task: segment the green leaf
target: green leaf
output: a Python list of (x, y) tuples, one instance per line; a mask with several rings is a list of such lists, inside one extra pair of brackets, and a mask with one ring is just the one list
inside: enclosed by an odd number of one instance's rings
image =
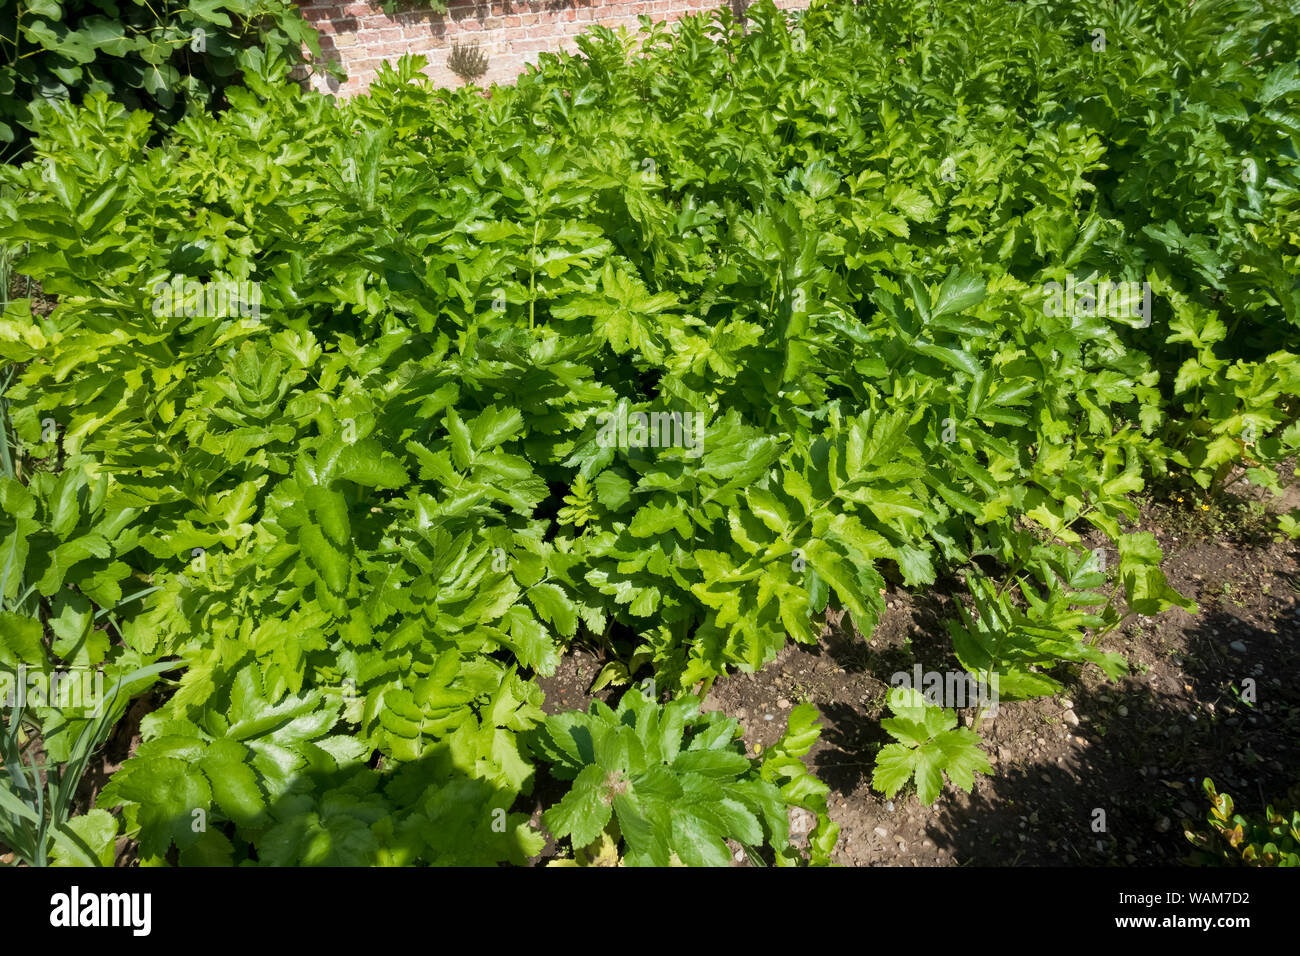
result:
[(241, 826), (257, 826), (264, 821), (265, 800), (259, 785), (257, 774), (247, 762), (248, 750), (233, 740), (215, 740), (207, 749), (199, 764), (210, 783), (214, 802), (233, 821)]
[(50, 852), (51, 865), (55, 867), (111, 867), (114, 863), (118, 830), (118, 820), (108, 811), (101, 809), (91, 809), (82, 815), (71, 818), (52, 831), (53, 843)]
[(983, 280), (977, 275), (962, 272), (954, 268), (941, 284), (930, 312), (930, 319), (963, 312), (983, 301), (987, 292)]
[(543, 816), (544, 824), (556, 838), (569, 837), (574, 848), (586, 846), (595, 841), (612, 816), (612, 797), (605, 784), (605, 772), (598, 766), (592, 765), (583, 769), (574, 780), (572, 787), (560, 802), (546, 811)]
[(104, 798), (117, 800), (111, 806), (127, 802), (136, 804), (140, 829), (139, 840), (142, 853), (151, 856), (163, 856), (173, 843), (182, 848), (193, 845), (201, 834), (193, 825), (197, 819), (196, 811), (206, 811), (211, 801), (211, 791), (203, 775), (194, 773), (187, 761), (169, 757), (156, 757), (145, 761), (139, 761), (115, 775), (110, 786), (103, 793)]
[(577, 609), (566, 593), (558, 585), (543, 582), (530, 587), (526, 593), (529, 601), (542, 619), (552, 624), (562, 635), (571, 636), (577, 631)]

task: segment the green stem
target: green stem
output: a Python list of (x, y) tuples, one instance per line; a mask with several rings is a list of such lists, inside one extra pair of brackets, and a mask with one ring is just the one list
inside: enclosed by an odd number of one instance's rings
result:
[(536, 297), (535, 290), (535, 257), (540, 221), (540, 217), (535, 215), (535, 221), (532, 242), (530, 247), (529, 262), (530, 270), (529, 293), (530, 297), (529, 308), (529, 330), (535, 329), (535, 301)]

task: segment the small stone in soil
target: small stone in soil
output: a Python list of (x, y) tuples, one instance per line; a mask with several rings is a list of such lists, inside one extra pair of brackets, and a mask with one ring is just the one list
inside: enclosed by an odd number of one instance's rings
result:
[(1229, 644), (1229, 648), (1235, 652), (1240, 654), (1244, 654), (1247, 652), (1247, 648), (1243, 641), (1234, 641)]

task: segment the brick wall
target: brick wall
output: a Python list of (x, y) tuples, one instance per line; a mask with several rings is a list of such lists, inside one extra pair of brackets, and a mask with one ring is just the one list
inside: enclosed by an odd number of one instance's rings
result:
[[(410, 53), (425, 55), (429, 61), (428, 74), (441, 86), (459, 86), (462, 82), (445, 64), (453, 43), (477, 43), (488, 58), (488, 71), (477, 84), (511, 83), (540, 52), (575, 51), (574, 37), (597, 23), (616, 30), (620, 25), (636, 31), (640, 14), (655, 20), (676, 19), (689, 12), (710, 11), (725, 3), (741, 11), (746, 0), (450, 0), (445, 15), (421, 7), (422, 0), (414, 0), (389, 17), (376, 0), (372, 3), (337, 0), (308, 0), (299, 5), (304, 18), (321, 34), (321, 46), (326, 59), (339, 63), (349, 76), (343, 84), (325, 76), (310, 79), (314, 88), (349, 95), (366, 88), (382, 62)], [(778, 7), (805, 8), (808, 0), (776, 0)]]

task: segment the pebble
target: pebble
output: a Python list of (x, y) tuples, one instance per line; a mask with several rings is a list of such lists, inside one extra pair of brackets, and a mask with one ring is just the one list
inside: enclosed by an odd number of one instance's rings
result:
[(1124, 705), (1120, 705), (1117, 709), (1117, 714), (1121, 717), (1127, 717), (1129, 713), (1128, 708)]
[(1172, 825), (1170, 819), (1166, 816), (1162, 816), (1156, 821), (1155, 828), (1158, 833), (1165, 833), (1170, 830)]
[(1238, 640), (1230, 643), (1229, 648), (1233, 651), (1240, 654), (1244, 654), (1247, 652), (1247, 648), (1243, 641)]
[(1064, 723), (1072, 727), (1076, 727), (1080, 725), (1080, 720), (1076, 713), (1072, 710), (1066, 710), (1062, 716)]
[(764, 721), (770, 721), (774, 719), (772, 714), (768, 714), (764, 715)]
[(792, 808), (790, 811), (790, 832), (795, 835), (801, 835), (809, 833), (815, 821), (814, 815), (810, 812), (801, 808)]
[(1064, 709), (1069, 710), (1073, 710), (1074, 704), (1072, 700), (1068, 698), (1063, 698), (1061, 701), (1061, 705)]
[(888, 831), (883, 827), (878, 826), (874, 828), (874, 833), (881, 838), (884, 839), (888, 837)]
[(777, 701), (778, 708), (783, 710), (790, 709), (791, 703), (788, 699), (784, 698), (779, 698)]
[(894, 812), (896, 808), (893, 801), (887, 801), (885, 804), (885, 809), (889, 812)]

